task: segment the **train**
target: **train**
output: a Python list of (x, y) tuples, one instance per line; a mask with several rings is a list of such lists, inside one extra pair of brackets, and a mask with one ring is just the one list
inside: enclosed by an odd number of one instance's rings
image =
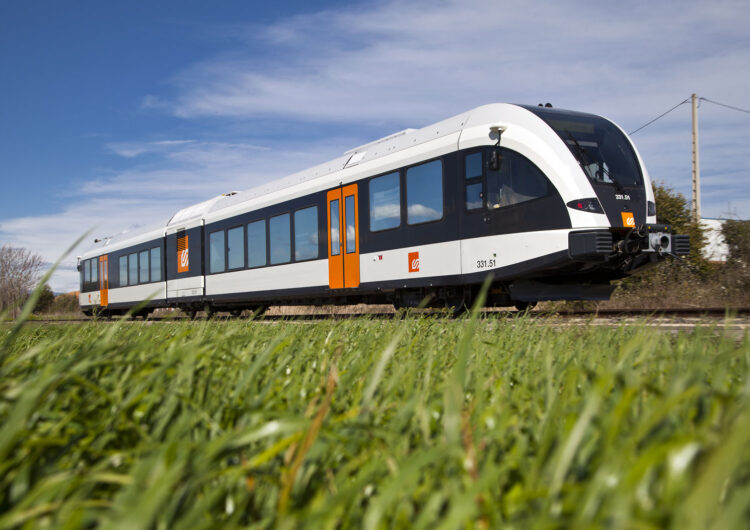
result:
[(271, 305), (393, 304), (397, 308), (423, 305), (459, 310), (475, 302), (484, 279), (491, 275), (485, 305), (525, 309), (546, 300), (607, 300), (613, 292), (613, 282), (672, 256), (679, 258), (690, 252), (689, 238), (658, 222), (650, 177), (634, 144), (620, 127), (602, 116), (541, 105), (486, 104), (421, 129), (407, 129), (355, 148), (330, 161), (248, 191), (225, 193), (176, 212), (167, 221), (99, 239), (78, 261), (81, 309), (88, 315), (146, 314), (156, 308), (178, 308), (188, 314), (264, 310)]

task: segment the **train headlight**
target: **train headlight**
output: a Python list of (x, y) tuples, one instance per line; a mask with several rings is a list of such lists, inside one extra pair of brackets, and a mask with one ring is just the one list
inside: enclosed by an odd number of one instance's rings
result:
[(603, 215), (604, 211), (598, 199), (596, 198), (585, 198), (581, 199), (578, 199), (568, 202), (567, 205), (570, 208), (586, 212), (593, 213), (599, 213)]

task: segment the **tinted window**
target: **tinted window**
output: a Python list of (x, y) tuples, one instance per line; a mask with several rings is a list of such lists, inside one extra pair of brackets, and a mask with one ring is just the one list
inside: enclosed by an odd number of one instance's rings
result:
[(503, 149), (501, 166), (499, 171), (487, 171), (487, 208), (494, 209), (521, 203), (548, 195), (548, 181), (542, 172), (531, 162), (521, 155), (513, 151)]
[(149, 268), (150, 264), (149, 259), (149, 250), (139, 252), (139, 283), (146, 283), (150, 281), (149, 274)]
[(85, 260), (83, 264), (84, 278), (84, 282), (88, 283), (89, 282), (91, 281), (91, 260)]
[(151, 249), (150, 253), (151, 261), (151, 281), (157, 282), (161, 280), (161, 255), (159, 246)]
[(400, 211), (400, 190), (399, 173), (395, 172), (383, 176), (372, 179), (369, 184), (370, 218), (370, 231), (376, 231), (397, 227), (401, 224)]
[(98, 280), (98, 275), (99, 263), (98, 259), (92, 259), (91, 262), (91, 281), (93, 282), (97, 282)]
[(299, 261), (304, 260), (318, 258), (318, 217), (317, 208), (315, 206), (296, 211), (294, 220), (295, 228), (295, 260)]
[(356, 212), (355, 205), (355, 197), (351, 195), (345, 197), (345, 211), (346, 233), (346, 253), (352, 253), (356, 252), (356, 235), (355, 212)]
[(129, 267), (128, 282), (129, 285), (136, 285), (138, 282), (138, 271), (137, 254), (133, 253), (128, 256)]
[(244, 267), (244, 259), (245, 253), (244, 240), (245, 242), (243, 227), (240, 226), (227, 230), (227, 241), (228, 269), (236, 269)]
[(482, 152), (477, 152), (467, 155), (465, 158), (465, 178), (469, 179), (483, 176), (482, 175)]
[(443, 193), (442, 162), (438, 160), (410, 168), (408, 168), (406, 176), (407, 216), (407, 224), (417, 224), (439, 219), (443, 217)]
[(266, 225), (265, 220), (260, 220), (247, 225), (248, 251), (248, 267), (256, 267), (266, 265)]
[(223, 272), (225, 268), (225, 256), (224, 235), (224, 231), (218, 231), (210, 234), (209, 239), (210, 265), (210, 273)]
[(270, 244), (271, 264), (277, 264), (290, 262), (291, 257), (290, 218), (289, 213), (270, 218), (269, 229), (270, 227)]
[(128, 271), (127, 256), (121, 256), (119, 259), (119, 286), (126, 286), (128, 283)]
[(630, 142), (620, 129), (611, 122), (599, 116), (580, 113), (574, 113), (543, 108), (523, 106), (543, 120), (555, 131), (574, 156), (589, 179), (597, 183), (631, 187), (643, 185), (641, 168)]
[(481, 181), (474, 183), (466, 185), (466, 206), (467, 210), (479, 209), (483, 207), (482, 194), (482, 189), (483, 185)]
[(340, 203), (338, 198), (330, 202), (330, 235), (331, 255), (336, 256), (340, 255), (341, 249), (341, 244), (339, 235), (340, 229)]

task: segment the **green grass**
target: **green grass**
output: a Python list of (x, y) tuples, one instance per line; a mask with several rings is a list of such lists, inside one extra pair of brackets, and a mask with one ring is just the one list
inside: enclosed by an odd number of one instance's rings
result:
[(0, 333), (0, 528), (213, 528), (218, 527), (417, 528), (739, 528), (748, 526), (750, 503), (750, 339), (739, 342), (711, 328), (675, 335), (644, 327), (557, 329), (544, 319), (477, 317), (452, 321), (439, 318), (260, 323), (256, 322), (136, 323), (29, 326)]

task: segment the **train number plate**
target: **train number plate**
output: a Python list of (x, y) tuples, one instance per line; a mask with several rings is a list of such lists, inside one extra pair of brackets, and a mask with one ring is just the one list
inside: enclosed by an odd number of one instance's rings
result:
[(481, 259), (477, 260), (476, 265), (477, 269), (493, 268), (496, 267), (496, 259), (492, 258), (488, 259)]

